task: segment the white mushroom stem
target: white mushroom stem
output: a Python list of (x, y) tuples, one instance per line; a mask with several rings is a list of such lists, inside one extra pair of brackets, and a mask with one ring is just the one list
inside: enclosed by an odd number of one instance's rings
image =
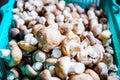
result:
[(52, 52), (51, 56), (55, 58), (58, 58), (62, 56), (62, 53), (60, 49), (56, 47), (56, 48), (53, 49)]
[(37, 50), (39, 51), (36, 51), (33, 55), (34, 62), (35, 61), (44, 62), (46, 59), (46, 54), (44, 52)]
[(32, 67), (35, 71), (38, 71), (42, 69), (43, 65), (41, 62), (37, 62), (33, 64)]

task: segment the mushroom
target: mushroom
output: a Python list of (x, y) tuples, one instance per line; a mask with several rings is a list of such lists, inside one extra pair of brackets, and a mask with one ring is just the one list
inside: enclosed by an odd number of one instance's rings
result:
[(52, 76), (53, 76), (57, 75), (55, 73), (55, 69), (57, 61), (57, 59), (53, 58), (49, 58), (45, 60), (47, 61), (44, 62), (44, 69), (48, 69), (50, 72)]
[(24, 66), (24, 71), (23, 71), (25, 75), (29, 76), (30, 77), (38, 76), (37, 75), (38, 73), (28, 64)]
[(52, 23), (54, 24), (51, 24), (47, 27), (51, 28), (56, 29), (58, 30), (58, 26), (59, 27), (57, 23)]
[(69, 22), (73, 20), (73, 18), (69, 11), (67, 10), (63, 10), (63, 14), (65, 17), (64, 21), (67, 22)]
[(62, 11), (65, 7), (65, 2), (66, 1), (62, 0), (57, 3), (56, 4), (57, 8)]
[(79, 35), (83, 33), (85, 29), (85, 27), (82, 22), (81, 20), (75, 20), (75, 21), (74, 23), (74, 19), (72, 23), (73, 25), (73, 29), (72, 30), (75, 34)]
[(51, 27), (45, 27), (47, 28), (43, 28), (38, 31), (36, 35), (37, 41), (38, 39), (39, 47), (42, 48), (43, 51), (48, 52), (55, 47), (59, 45), (64, 38), (61, 34), (57, 29), (49, 28)]
[(77, 10), (73, 4), (71, 3), (70, 2), (67, 6), (69, 7), (72, 12), (76, 12)]
[(39, 71), (42, 70), (43, 64), (40, 62), (37, 62), (33, 63), (32, 67), (35, 71)]
[(12, 71), (8, 71), (5, 78), (8, 80), (11, 80), (18, 79), (18, 78)]
[(100, 78), (100, 80), (108, 80), (108, 69), (106, 64), (102, 62), (101, 62), (97, 64), (98, 65), (94, 67), (94, 70), (99, 74)]
[(52, 77), (52, 79), (50, 80), (62, 80), (60, 78), (56, 77)]
[(46, 21), (46, 18), (43, 16), (39, 17), (38, 18), (38, 22), (41, 24), (45, 25)]
[(59, 30), (61, 34), (66, 34), (70, 32), (71, 30), (72, 32), (73, 26), (73, 25), (69, 23), (59, 23)]
[(46, 69), (42, 71), (42, 73), (41, 71), (39, 75), (42, 79), (43, 80), (52, 80), (52, 77), (49, 70)]
[(11, 28), (11, 34), (14, 39), (20, 32), (21, 31), (17, 28)]
[(32, 31), (33, 35), (37, 35), (35, 34), (41, 29), (45, 27), (45, 26), (41, 24), (37, 24), (32, 27)]
[(57, 10), (53, 10), (55, 11), (53, 12), (55, 16), (61, 15), (62, 13), (59, 9), (55, 9)]
[(55, 15), (53, 13), (49, 12), (48, 11), (45, 15), (46, 21), (48, 25), (53, 24), (55, 21)]
[(32, 33), (29, 33), (24, 36), (24, 40), (27, 44), (28, 43), (32, 45), (36, 45), (38, 43), (36, 39), (33, 35)]
[(20, 41), (18, 44), (21, 49), (28, 52), (32, 52), (36, 50), (38, 48), (36, 46), (31, 44), (24, 41)]
[(26, 28), (31, 28), (38, 22), (35, 20), (33, 20), (28, 23), (28, 27)]
[(94, 80), (100, 80), (100, 78), (96, 72), (91, 69), (87, 69), (86, 68), (85, 73), (90, 75)]
[[(10, 53), (11, 59), (7, 61), (7, 65), (10, 67), (16, 66), (17, 65), (21, 62), (22, 58), (22, 52), (20, 48), (18, 46), (16, 42), (17, 41), (12, 40), (9, 42), (9, 46), (10, 45), (12, 50), (11, 51)], [(3, 54), (4, 54), (4, 53), (3, 52)]]
[(39, 50), (36, 50), (33, 55), (32, 58), (33, 56), (33, 61), (35, 62), (36, 61), (41, 62), (45, 62), (46, 58), (46, 53)]
[[(81, 73), (80, 75), (76, 75), (70, 76), (69, 80), (94, 80), (89, 74)], [(97, 79), (96, 78), (96, 80), (97, 80)]]
[(56, 17), (56, 21), (59, 22), (63, 22), (64, 20), (64, 15), (57, 15)]
[(96, 16), (94, 12), (94, 10), (91, 10), (91, 9), (87, 11), (88, 16), (90, 20), (96, 18)]
[(19, 78), (19, 74), (16, 68), (13, 68), (9, 70), (14, 74), (16, 78)]
[(80, 38), (72, 32), (69, 32), (64, 40), (61, 45), (61, 50), (63, 54), (63, 55), (73, 57), (78, 53), (81, 51), (82, 47), (80, 44)]
[(113, 56), (112, 55), (108, 53), (104, 53), (103, 60), (102, 61), (106, 64), (108, 69), (110, 68), (110, 67), (113, 63)]
[(98, 44), (102, 44), (102, 42), (96, 38), (94, 36), (92, 33), (93, 32), (89, 32), (86, 36), (88, 39), (91, 45)]
[(75, 8), (76, 8), (78, 13), (80, 14), (85, 13), (85, 10), (77, 4), (74, 4)]
[(71, 73), (80, 74), (84, 72), (85, 68), (84, 64), (77, 62), (79, 63), (71, 62), (70, 61), (70, 57), (65, 56), (60, 58), (59, 58), (55, 69), (56, 73), (57, 76), (63, 80), (66, 79), (68, 74)]
[(103, 32), (99, 34), (98, 38), (102, 40), (104, 45), (105, 43), (106, 45), (106, 42), (110, 39), (111, 35), (111, 32), (108, 30), (104, 30)]
[(62, 56), (62, 53), (59, 47), (54, 47), (56, 48), (53, 48), (51, 56), (54, 58), (58, 58)]
[(71, 12), (72, 17), (75, 19), (79, 19), (80, 17), (80, 16), (77, 12), (73, 11), (75, 12)]
[(77, 61), (78, 61), (85, 64), (85, 65), (90, 66), (88, 65), (93, 65), (99, 63), (101, 60), (102, 55), (103, 57), (103, 53), (99, 52), (95, 50), (94, 50), (93, 46), (90, 46), (86, 47), (86, 48), (81, 50), (77, 55), (76, 57)]

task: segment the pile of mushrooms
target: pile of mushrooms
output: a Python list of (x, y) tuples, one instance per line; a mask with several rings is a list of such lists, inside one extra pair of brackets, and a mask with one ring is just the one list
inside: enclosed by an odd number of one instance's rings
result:
[(66, 4), (64, 0), (59, 0), (61, 1), (55, 0), (16, 0), (15, 8), (13, 10), (13, 19), (10, 32), (10, 43), (9, 41), (10, 48), (1, 50), (1, 58), (4, 58), (5, 62), (7, 66), (7, 80), (19, 79), (24, 80), (34, 79), (37, 80), (120, 80), (116, 73), (117, 71), (117, 67), (113, 62), (113, 56), (114, 52), (111, 46), (111, 32), (109, 31), (108, 22), (107, 18), (103, 10), (94, 5), (92, 5), (87, 9), (86, 10), (81, 7), (77, 4), (71, 4), (73, 3)]

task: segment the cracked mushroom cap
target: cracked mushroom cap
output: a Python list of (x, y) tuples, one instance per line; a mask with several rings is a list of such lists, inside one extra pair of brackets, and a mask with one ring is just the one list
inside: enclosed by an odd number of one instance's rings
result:
[(8, 62), (8, 66), (10, 66), (10, 67), (18, 65), (21, 61), (22, 57), (22, 52), (18, 46), (16, 42), (17, 41), (11, 40), (9, 43), (12, 48), (11, 53), (11, 60), (12, 61)]
[(76, 75), (70, 76), (69, 80), (95, 80), (88, 74), (83, 73), (79, 75)]
[(67, 36), (62, 43), (61, 48), (61, 52), (62, 50), (63, 55), (68, 56), (74, 57), (77, 53), (81, 51), (82, 47), (80, 44), (80, 38), (72, 32), (71, 32), (67, 34)]
[(36, 37), (39, 43), (39, 47), (42, 48), (43, 51), (48, 52), (52, 49), (59, 45), (64, 38), (61, 34), (57, 29), (49, 28), (51, 27), (45, 27), (47, 28), (43, 28), (38, 31), (36, 35)]

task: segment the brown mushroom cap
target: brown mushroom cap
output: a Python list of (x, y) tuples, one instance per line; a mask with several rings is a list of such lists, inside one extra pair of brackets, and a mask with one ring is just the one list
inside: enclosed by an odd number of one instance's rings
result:
[(103, 53), (93, 46), (87, 46), (87, 47), (79, 52), (76, 57), (77, 61), (78, 61), (86, 65), (93, 65), (98, 63), (102, 60), (103, 56)]
[(38, 48), (34, 45), (32, 45), (23, 41), (20, 41), (18, 44), (21, 49), (28, 52), (32, 52), (36, 50)]
[[(70, 57), (65, 56), (65, 57), (62, 57), (58, 61), (56, 65), (56, 68), (55, 68), (56, 74), (59, 78), (63, 79), (63, 80), (66, 79), (67, 76), (67, 73), (68, 73), (68, 68), (67, 68), (69, 64), (68, 62), (70, 62)], [(67, 64), (66, 63), (67, 63)], [(67, 65), (68, 64), (68, 65)]]
[(41, 24), (37, 24), (32, 27), (32, 32), (35, 36), (36, 34), (40, 29), (45, 27), (45, 26)]
[(11, 58), (12, 58), (10, 62), (7, 64), (12, 67), (13, 66), (17, 65), (21, 62), (22, 56), (22, 52), (18, 46), (16, 42), (17, 41), (11, 40), (9, 43), (12, 48), (11, 54)]
[(43, 51), (48, 52), (55, 47), (59, 45), (64, 38), (63, 37), (57, 29), (49, 28), (51, 27), (45, 27), (47, 28), (43, 28), (38, 31), (36, 35), (36, 37), (39, 43), (39, 47), (42, 48)]
[(42, 79), (43, 80), (51, 80), (52, 77), (50, 71), (46, 69), (42, 71), (42, 73), (41, 71), (39, 75)]
[(79, 75), (76, 75), (70, 76), (69, 80), (95, 80), (88, 74), (83, 73)]
[(65, 57), (61, 57), (60, 60), (59, 58), (55, 69), (56, 70), (56, 74), (59, 78), (64, 79), (66, 79), (68, 74), (70, 73), (79, 74), (83, 73), (85, 69), (85, 67), (83, 63), (71, 62), (70, 61), (70, 57), (66, 56)]
[[(79, 44), (80, 42), (80, 38), (72, 32), (68, 33), (66, 38), (64, 40), (61, 45), (61, 50), (63, 54), (63, 55), (68, 56), (74, 57), (75, 56), (73, 52), (74, 52), (78, 53), (81, 49), (83, 47)], [(72, 54), (73, 54), (73, 55), (72, 56)]]
[(120, 77), (116, 76), (108, 76), (108, 80), (120, 80)]
[(107, 65), (105, 63), (101, 62), (100, 63), (99, 62), (95, 68), (94, 66), (94, 70), (99, 74), (101, 80), (107, 80), (108, 78), (108, 72)]
[(96, 72), (91, 69), (87, 69), (85, 72), (85, 73), (90, 75), (94, 80), (100, 80), (100, 78)]

